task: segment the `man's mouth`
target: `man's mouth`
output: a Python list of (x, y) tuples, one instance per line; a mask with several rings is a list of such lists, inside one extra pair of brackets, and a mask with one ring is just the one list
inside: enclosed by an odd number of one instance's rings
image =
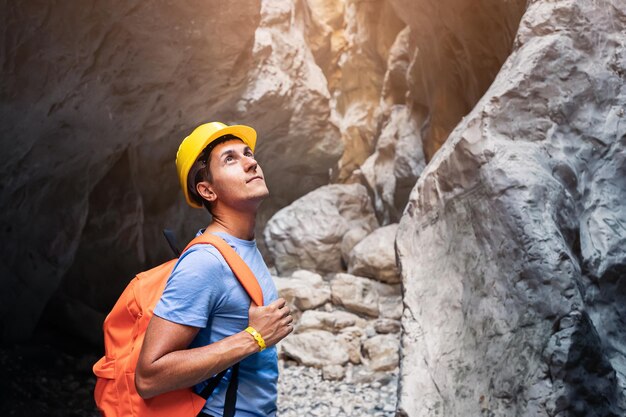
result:
[(255, 176), (246, 181), (246, 183), (248, 183), (258, 179), (259, 180), (263, 180), (263, 177), (259, 176)]

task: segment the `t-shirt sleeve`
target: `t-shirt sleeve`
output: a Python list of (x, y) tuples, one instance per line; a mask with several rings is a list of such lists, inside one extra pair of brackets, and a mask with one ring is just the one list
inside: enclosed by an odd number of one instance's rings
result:
[(175, 267), (166, 285), (160, 300), (154, 310), (154, 315), (179, 324), (201, 328), (206, 327), (209, 317), (219, 301), (219, 296), (224, 293), (223, 288), (223, 276), (224, 272), (222, 263), (217, 256), (207, 248), (200, 248), (195, 250), (191, 250), (183, 255)]

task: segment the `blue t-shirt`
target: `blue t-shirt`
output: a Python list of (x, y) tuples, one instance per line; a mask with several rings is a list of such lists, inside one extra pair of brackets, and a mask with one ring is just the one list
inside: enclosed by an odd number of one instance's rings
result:
[[(162, 318), (176, 323), (201, 328), (189, 348), (208, 345), (244, 330), (248, 324), (249, 297), (217, 249), (210, 245), (200, 244), (192, 247), (180, 257), (166, 285), (163, 295), (154, 310), (154, 314)], [(276, 416), (276, 409), (278, 368), (276, 348), (273, 346), (262, 351), (251, 355), (240, 362), (236, 417)], [(266, 265), (257, 249), (256, 242), (239, 239), (224, 233), (214, 233), (226, 241), (243, 259), (255, 275), (263, 292), (264, 304), (269, 304), (278, 298), (277, 291)], [(230, 379), (230, 369), (206, 403), (203, 412), (218, 417), (222, 417), (226, 390)], [(206, 383), (196, 385), (196, 392), (200, 392)]]

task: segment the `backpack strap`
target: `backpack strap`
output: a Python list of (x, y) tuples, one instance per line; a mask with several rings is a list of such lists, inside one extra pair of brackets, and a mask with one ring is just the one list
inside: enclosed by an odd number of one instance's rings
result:
[(207, 401), (221, 380), (229, 369), (232, 369), (231, 377), (227, 389), (225, 396), (223, 417), (234, 417), (236, 409), (238, 383), (239, 363), (236, 363), (232, 368), (228, 368), (207, 381), (207, 386), (198, 394)]
[(181, 252), (178, 248), (177, 240), (173, 231), (169, 229), (163, 229), (163, 234), (165, 237), (171, 250), (174, 252), (175, 257), (180, 257)]
[[(204, 233), (193, 239), (185, 248), (182, 253), (186, 251), (192, 246), (198, 244), (209, 244), (214, 246), (221, 254), (241, 284), (255, 304), (259, 306), (263, 306), (263, 294), (257, 279), (244, 261), (226, 241), (218, 236), (212, 234)], [(239, 362), (232, 366), (231, 377), (226, 391), (224, 407), (224, 417), (234, 417), (237, 397)], [(207, 385), (200, 394), (201, 397), (208, 399), (226, 373), (228, 368), (209, 380)]]
[(236, 405), (238, 385), (239, 362), (232, 367), (232, 373), (230, 382), (226, 392), (225, 398), (225, 402), (224, 411), (223, 417), (234, 417), (236, 409)]
[(223, 239), (216, 235), (204, 233), (194, 239), (184, 248), (183, 253), (192, 246), (198, 244), (209, 244), (215, 247), (224, 258), (232, 271), (255, 304), (258, 306), (263, 306), (263, 294), (260, 286), (256, 278), (248, 266), (229, 244)]

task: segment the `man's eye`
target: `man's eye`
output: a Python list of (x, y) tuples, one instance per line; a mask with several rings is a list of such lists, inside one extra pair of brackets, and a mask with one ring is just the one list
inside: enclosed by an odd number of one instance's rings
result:
[(226, 157), (225, 158), (225, 162), (229, 162), (233, 160), (233, 157), (232, 156), (228, 156)]
[(249, 151), (245, 153), (246, 156), (254, 159), (255, 158), (254, 154), (250, 151)]

